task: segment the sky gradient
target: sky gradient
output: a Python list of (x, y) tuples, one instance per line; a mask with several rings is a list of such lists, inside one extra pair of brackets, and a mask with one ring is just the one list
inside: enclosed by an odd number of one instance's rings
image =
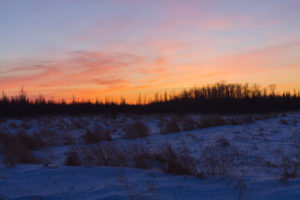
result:
[(151, 94), (169, 89), (199, 86), (220, 81), (246, 83), (256, 83), (263, 86), (276, 83), (278, 90), (287, 90), (300, 89), (300, 0), (184, 0), (144, 0), (68, 0), (64, 1), (54, 0), (0, 0), (0, 89), (4, 89), (7, 94), (15, 94), (22, 84), (29, 95), (41, 94), (58, 98), (69, 98), (73, 96), (91, 98), (108, 96), (115, 97), (123, 96), (133, 100), (138, 94)]

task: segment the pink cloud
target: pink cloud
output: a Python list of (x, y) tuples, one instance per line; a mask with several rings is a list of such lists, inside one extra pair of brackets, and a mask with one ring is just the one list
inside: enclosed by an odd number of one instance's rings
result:
[[(129, 53), (125, 54), (122, 53), (81, 51), (71, 52), (64, 56), (53, 60), (46, 60), (44, 65), (43, 60), (33, 59), (27, 59), (28, 62), (23, 64), (19, 62), (12, 63), (12, 67), (1, 74), (0, 84), (5, 89), (19, 88), (22, 84), (26, 88), (30, 88), (33, 93), (40, 91), (52, 91), (46, 94), (61, 95), (74, 95), (79, 96), (85, 94), (89, 94), (90, 98), (99, 95), (118, 95), (139, 90), (152, 91), (156, 88), (169, 88), (183, 86), (191, 86), (197, 84), (220, 81), (224, 79), (230, 81), (235, 80), (246, 81), (251, 79), (263, 83), (274, 80), (283, 80), (279, 71), (285, 71), (290, 74), (296, 74), (300, 68), (300, 61), (294, 52), (299, 51), (300, 39), (294, 39), (278, 45), (272, 45), (268, 47), (256, 48), (248, 51), (236, 53), (233, 52), (215, 56), (197, 59), (200, 54), (193, 51), (187, 51), (186, 54), (169, 54), (162, 56), (143, 56)], [(188, 54), (190, 62), (183, 62)], [(286, 62), (288, 56), (289, 62), (295, 62), (291, 64)], [(180, 50), (179, 46), (174, 45), (174, 49), (178, 48)], [(173, 60), (182, 61), (178, 63)], [(161, 45), (158, 41), (157, 46)]]
[[(89, 52), (80, 51), (76, 52), (71, 52), (68, 56), (48, 65), (37, 65), (34, 63), (40, 63), (43, 61), (33, 59), (29, 63), (25, 63), (20, 66), (16, 66), (7, 70), (0, 80), (0, 83), (4, 89), (18, 88), (22, 85), (33, 90), (32, 92), (42, 90), (56, 89), (58, 91), (65, 88), (70, 88), (70, 90), (76, 91), (76, 88), (83, 88), (90, 90), (89, 88), (95, 88), (100, 86), (99, 90), (107, 91), (115, 86), (121, 88), (126, 86), (131, 87), (130, 84), (136, 84), (134, 78), (141, 73), (146, 75), (151, 73), (151, 67), (155, 65), (159, 66), (164, 65), (167, 61), (164, 57), (150, 58), (136, 55), (105, 52)], [(163, 73), (163, 70), (158, 67), (152, 73)], [(148, 70), (138, 70), (143, 68)]]
[(115, 85), (126, 84), (130, 82), (124, 80), (120, 78), (116, 79), (93, 79), (88, 81), (92, 81), (90, 82), (100, 85)]

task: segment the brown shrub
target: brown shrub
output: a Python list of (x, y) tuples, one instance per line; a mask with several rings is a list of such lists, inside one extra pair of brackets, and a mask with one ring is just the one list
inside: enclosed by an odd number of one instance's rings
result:
[(151, 153), (149, 149), (146, 148), (141, 145), (132, 144), (124, 146), (116, 145), (112, 143), (105, 144), (101, 144), (89, 145), (88, 147), (84, 147), (79, 151), (71, 150), (67, 155), (65, 162), (66, 165), (76, 166), (81, 165), (91, 166), (93, 165), (102, 166), (131, 167), (147, 169), (154, 167), (160, 167), (164, 172), (180, 175), (190, 175), (200, 177), (200, 178), (204, 176), (204, 174), (198, 172), (196, 166), (196, 162), (189, 154), (186, 148), (177, 152), (169, 145), (168, 145), (156, 153), (155, 154)]
[(83, 156), (82, 160), (82, 164), (88, 166), (92, 165), (103, 166), (120, 166), (124, 167), (129, 165), (126, 163), (130, 160), (130, 156), (131, 154), (124, 148), (119, 147), (121, 146), (117, 146), (120, 148), (117, 148), (114, 144), (110, 143), (106, 144), (98, 145), (100, 144), (93, 145), (87, 146), (89, 147), (84, 147), (81, 151)]
[(68, 145), (75, 144), (75, 141), (73, 137), (69, 134), (64, 134), (62, 139), (63, 145)]
[(7, 134), (2, 132), (0, 132), (0, 144), (4, 145), (5, 143), (9, 143), (16, 140), (16, 138), (12, 135)]
[(129, 160), (131, 160), (132, 153), (129, 151), (130, 149), (131, 148), (126, 145), (126, 146), (115, 145), (113, 144), (105, 144), (107, 145), (102, 145), (102, 149), (106, 157), (107, 165), (110, 166), (125, 166), (123, 167), (129, 166), (128, 163)]
[(152, 167), (148, 162), (150, 160), (154, 161), (152, 160), (154, 159), (153, 155), (150, 152), (150, 150), (141, 145), (131, 144), (130, 148), (129, 149), (131, 150), (129, 150), (133, 156), (133, 160), (135, 168), (137, 168), (148, 169)]
[(10, 127), (8, 128), (14, 129), (19, 128), (19, 124), (18, 126), (15, 122), (10, 122), (8, 126)]
[(233, 125), (237, 125), (241, 124), (241, 120), (237, 118), (231, 118), (230, 117), (229, 122), (228, 124)]
[(142, 157), (135, 157), (134, 156), (133, 161), (135, 164), (135, 166), (133, 167), (143, 169), (147, 169), (152, 168), (147, 164), (147, 160)]
[(197, 172), (195, 159), (190, 156), (186, 148), (178, 152), (175, 151), (171, 145), (167, 145), (162, 151), (158, 152), (159, 156), (157, 158), (162, 162), (166, 164), (166, 166), (162, 168), (165, 172), (174, 174), (183, 175), (191, 175), (198, 176), (200, 173)]
[(97, 130), (94, 132), (93, 132), (90, 130), (86, 130), (86, 133), (82, 136), (84, 140), (87, 144), (96, 143), (98, 143), (100, 141), (111, 141), (112, 139), (109, 131), (103, 131)]
[(200, 160), (201, 167), (203, 171), (207, 174), (212, 175), (226, 176), (229, 177), (234, 176), (234, 173), (236, 173), (235, 168), (236, 166), (241, 164), (247, 162), (247, 158), (240, 152), (236, 149), (230, 146), (231, 147), (225, 148), (219, 148), (218, 146), (210, 145), (205, 148), (201, 155)]
[(272, 118), (274, 118), (278, 117), (278, 115), (274, 113), (269, 113), (271, 114), (263, 114), (255, 115), (254, 118), (256, 120), (264, 120)]
[(279, 122), (281, 124), (288, 125), (289, 123), (284, 119), (280, 119)]
[(38, 159), (34, 156), (34, 155), (29, 149), (22, 145), (17, 143), (13, 143), (11, 144), (5, 145), (2, 147), (2, 151), (5, 156), (5, 163), (11, 166), (22, 163), (39, 163)]
[(140, 121), (137, 121), (128, 125), (123, 129), (125, 134), (125, 138), (144, 138), (149, 136), (149, 129), (147, 125)]
[(294, 125), (295, 125), (299, 122), (295, 119), (294, 118), (292, 122), (293, 124)]
[(252, 117), (252, 116), (249, 115), (247, 116), (242, 117), (242, 122), (245, 123), (253, 123), (254, 121)]
[(225, 147), (230, 146), (230, 144), (227, 140), (227, 139), (223, 137), (219, 137), (221, 138), (218, 138), (217, 142), (220, 146)]
[(85, 156), (88, 156), (90, 161), (94, 162), (96, 165), (103, 166), (110, 166), (111, 160), (113, 159), (108, 160), (108, 159), (104, 150), (100, 145), (92, 145), (94, 146), (89, 146), (88, 151), (89, 153)]
[(73, 129), (82, 129), (86, 126), (83, 125), (83, 121), (81, 120), (73, 119), (73, 124), (72, 122), (73, 126)]
[(199, 128), (206, 128), (210, 127), (219, 126), (227, 125), (229, 123), (227, 122), (220, 116), (207, 116), (209, 117), (202, 118), (199, 124)]
[(71, 150), (65, 155), (67, 155), (65, 161), (65, 165), (70, 166), (80, 166), (81, 164), (81, 162), (77, 152), (75, 150)]
[(56, 135), (56, 133), (49, 128), (43, 127), (44, 128), (39, 128), (39, 134), (43, 136), (44, 137), (50, 137)]
[(126, 146), (118, 145), (111, 143), (107, 143), (105, 144), (98, 144), (90, 145), (87, 147), (83, 147), (80, 152), (80, 155), (82, 155), (82, 164), (88, 166), (96, 165), (99, 166), (113, 166), (126, 167), (147, 168), (151, 168), (152, 166), (148, 164), (148, 160), (152, 160), (153, 162), (154, 156), (150, 153), (149, 149), (144, 148), (142, 145), (130, 144), (126, 144)]
[(195, 120), (191, 118), (187, 117), (183, 117), (182, 119), (181, 117), (181, 123), (183, 130), (192, 130), (196, 128), (197, 126), (197, 124)]
[(248, 115), (249, 116), (245, 116), (231, 117), (229, 120), (230, 124), (233, 125), (238, 125), (246, 123), (253, 123), (253, 121), (252, 117)]
[(167, 134), (171, 132), (180, 132), (180, 128), (178, 122), (179, 121), (174, 118), (171, 119), (166, 121), (164, 125), (163, 129), (161, 133), (163, 134)]
[(283, 171), (280, 177), (280, 181), (284, 183), (284, 184), (288, 182), (289, 179), (295, 178), (297, 177), (298, 163), (295, 162), (290, 159), (291, 158), (284, 157), (282, 160), (280, 167), (283, 168)]
[(21, 163), (36, 163), (40, 162), (38, 160), (30, 150), (22, 143), (20, 143), (16, 136), (9, 135), (4, 133), (0, 133), (0, 142), (2, 147), (0, 151), (4, 154), (5, 158), (4, 162), (8, 165), (12, 166)]
[(297, 176), (297, 169), (294, 169), (291, 171), (285, 169), (281, 175), (280, 180), (281, 182), (286, 183), (287, 183), (289, 179), (296, 178)]
[(18, 142), (18, 143), (22, 144), (27, 148), (30, 150), (35, 150), (43, 148), (48, 145), (46, 143), (40, 135), (36, 134), (36, 133), (32, 135), (32, 136), (21, 133), (20, 133), (16, 135)]
[(24, 122), (23, 120), (20, 126), (25, 129), (29, 129), (33, 126), (29, 124), (28, 125), (28, 121), (27, 123), (24, 119)]

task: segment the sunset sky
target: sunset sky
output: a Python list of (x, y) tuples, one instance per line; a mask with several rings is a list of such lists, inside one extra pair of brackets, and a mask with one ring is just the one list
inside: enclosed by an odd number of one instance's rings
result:
[(123, 96), (131, 99), (140, 94), (150, 95), (157, 91), (198, 86), (214, 83), (220, 81), (246, 83), (256, 83), (262, 86), (275, 83), (279, 90), (287, 90), (300, 89), (300, 0), (294, 0), (106, 0), (0, 0), (0, 89), (12, 95), (23, 85), (28, 94), (69, 98), (73, 96), (91, 98), (108, 96), (115, 97)]

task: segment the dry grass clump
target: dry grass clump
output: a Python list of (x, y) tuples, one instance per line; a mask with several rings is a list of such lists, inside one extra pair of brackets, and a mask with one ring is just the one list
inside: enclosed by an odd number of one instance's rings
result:
[(32, 127), (32, 125), (28, 123), (30, 122), (27, 120), (23, 120), (20, 126), (21, 127), (24, 129), (31, 129)]
[(39, 128), (38, 133), (43, 139), (44, 137), (44, 139), (48, 146), (55, 146), (59, 144), (60, 142), (59, 136), (57, 132), (53, 130), (52, 131), (50, 127), (42, 127), (44, 128)]
[(131, 167), (147, 169), (152, 168), (161, 168), (164, 172), (179, 175), (190, 175), (202, 178), (206, 175), (216, 175), (224, 177), (234, 177), (236, 172), (236, 166), (240, 166), (243, 162), (247, 162), (246, 157), (229, 143), (226, 138), (222, 137), (216, 140), (216, 144), (209, 146), (202, 152), (201, 157), (197, 160), (191, 156), (186, 146), (179, 146), (175, 149), (172, 145), (168, 144), (165, 145), (161, 148), (153, 151), (141, 144), (140, 145), (133, 143), (126, 143), (126, 145), (122, 145), (109, 142), (102, 144), (95, 144), (84, 146), (79, 149), (70, 151), (67, 155), (64, 164), (74, 166), (80, 165), (91, 166), (104, 166), (127, 167)]
[(188, 154), (186, 149), (181, 151), (177, 152), (169, 145), (158, 152), (154, 154), (150, 152), (150, 150), (140, 145), (132, 144), (124, 146), (117, 146), (111, 143), (104, 144), (90, 145), (87, 147), (83, 147), (79, 150), (72, 150), (66, 154), (65, 165), (76, 166), (80, 165), (91, 166), (103, 166), (126, 167), (131, 167), (147, 169), (155, 167), (160, 167), (164, 172), (180, 175), (191, 175), (201, 177), (203, 177), (203, 174), (197, 172), (196, 167), (196, 163), (194, 159)]
[(4, 162), (8, 165), (12, 166), (21, 163), (36, 163), (40, 162), (38, 160), (30, 150), (24, 143), (20, 143), (20, 140), (15, 136), (9, 135), (4, 133), (0, 133), (0, 137), (1, 151), (4, 154), (5, 158)]
[(62, 139), (63, 145), (70, 145), (75, 144), (75, 140), (72, 136), (72, 135), (65, 133), (64, 135), (63, 133)]
[(203, 168), (206, 174), (215, 175), (223, 175), (227, 174), (228, 169), (230, 166), (228, 162), (224, 162), (222, 157), (220, 157), (217, 153), (213, 151), (205, 150), (203, 154), (205, 156), (201, 157), (201, 161), (203, 165)]
[(147, 125), (141, 121), (137, 121), (128, 125), (123, 129), (125, 134), (125, 138), (144, 138), (149, 136), (149, 129)]
[(297, 176), (297, 171), (298, 170), (294, 169), (291, 171), (285, 169), (282, 174), (280, 178), (280, 181), (284, 183), (287, 183), (289, 179), (296, 178)]
[(279, 122), (281, 124), (286, 125), (290, 124), (284, 119), (280, 119)]
[(40, 135), (35, 133), (31, 136), (26, 134), (20, 133), (16, 135), (16, 139), (18, 140), (18, 143), (22, 144), (27, 148), (30, 150), (34, 150), (41, 149), (47, 146), (47, 144), (42, 138)]
[(184, 131), (185, 130), (192, 130), (196, 128), (197, 128), (197, 124), (195, 120), (189, 117), (185, 117), (181, 118), (181, 123), (180, 123)]
[(200, 126), (197, 128), (206, 128), (210, 127), (219, 126), (227, 125), (229, 123), (224, 119), (222, 118), (224, 117), (218, 116), (209, 116), (205, 117), (204, 119), (204, 116), (201, 120), (198, 126)]
[(163, 122), (163, 127), (161, 133), (163, 134), (167, 134), (173, 132), (180, 132), (179, 122), (178, 119), (174, 118), (169, 119), (171, 120), (167, 120)]
[(133, 158), (132, 158), (134, 163), (134, 167), (137, 168), (148, 169), (152, 167), (153, 165), (152, 166), (150, 162), (151, 160), (153, 164), (154, 157), (148, 148), (143, 147), (145, 146), (140, 145), (132, 144), (130, 148), (131, 153), (132, 151)]
[(131, 167), (147, 169), (155, 167), (161, 168), (164, 172), (179, 175), (190, 175), (202, 178), (206, 175), (216, 175), (224, 177), (234, 177), (236, 172), (236, 167), (244, 162), (247, 162), (245, 156), (238, 151), (233, 147), (228, 142), (225, 138), (220, 138), (215, 145), (209, 146), (203, 151), (198, 161), (192, 157), (185, 146), (179, 146), (175, 149), (172, 145), (168, 144), (165, 145), (161, 148), (153, 152), (148, 148), (141, 145), (134, 144), (118, 145), (110, 142), (103, 144), (95, 144), (82, 147), (76, 150), (73, 149), (66, 154), (65, 164), (72, 166), (84, 165), (85, 166), (103, 166), (126, 167)]
[(229, 119), (229, 123), (232, 125), (238, 125), (248, 123), (253, 123), (253, 120), (251, 116), (249, 115), (247, 116), (245, 116), (233, 117)]
[(110, 135), (111, 133), (107, 130), (102, 130), (104, 131), (98, 130), (93, 131), (89, 130), (86, 130), (86, 132), (82, 137), (87, 144), (98, 143), (100, 141), (111, 141), (112, 139), (111, 135)]
[(202, 153), (200, 160), (201, 167), (205, 174), (212, 175), (218, 175), (224, 177), (230, 177), (234, 176), (235, 171), (234, 167), (237, 165), (243, 164), (243, 163), (247, 162), (246, 157), (242, 155), (243, 154), (236, 149), (230, 146), (226, 148), (221, 147), (220, 149), (217, 145), (211, 145), (206, 147)]
[(131, 167), (147, 169), (155, 167), (160, 167), (164, 172), (180, 175), (191, 175), (201, 177), (204, 175), (198, 172), (196, 166), (196, 161), (190, 156), (186, 148), (180, 151), (176, 151), (169, 145), (161, 149), (157, 152), (153, 153), (147, 148), (141, 145), (131, 144), (124, 146), (117, 145), (112, 143), (108, 143), (106, 144), (98, 144), (92, 145), (68, 152), (65, 161), (66, 165), (76, 166), (80, 165), (91, 166), (103, 166), (126, 167)]
[(6, 157), (4, 161), (7, 164), (11, 166), (13, 166), (17, 164), (26, 163), (39, 163), (38, 159), (37, 159), (31, 151), (22, 145), (21, 145), (17, 143), (11, 143), (13, 144), (5, 145), (2, 148), (2, 152), (5, 156)]
[(10, 122), (8, 125), (9, 128), (14, 129), (15, 129), (19, 128), (19, 124), (18, 126), (15, 122)]
[(201, 120), (198, 126), (200, 128), (204, 128), (220, 126), (229, 125), (238, 125), (248, 123), (253, 123), (253, 118), (249, 115), (247, 116), (241, 116), (231, 117), (227, 119), (222, 118), (224, 117), (218, 116), (209, 116), (201, 119)]
[(140, 145), (132, 144), (124, 146), (120, 145), (117, 145), (113, 143), (107, 143), (105, 144), (95, 144), (86, 146), (79, 149), (73, 149), (69, 152), (67, 154), (65, 161), (65, 165), (71, 165), (75, 166), (79, 165), (92, 166), (104, 166), (125, 167), (148, 168), (152, 167), (146, 162), (154, 157), (149, 153), (150, 151)]
[(225, 137), (221, 137), (217, 139), (217, 143), (222, 147), (226, 147), (231, 145), (230, 144), (226, 138)]
[(66, 155), (67, 155), (65, 161), (65, 165), (70, 166), (80, 166), (81, 164), (81, 163), (78, 153), (73, 149), (69, 151)]
[(280, 181), (284, 183), (287, 183), (289, 179), (296, 178), (297, 176), (297, 172), (299, 163), (297, 163), (291, 160), (290, 158), (284, 157), (280, 166), (283, 170), (283, 171), (280, 177)]
[(40, 132), (38, 133), (44, 137), (50, 137), (54, 135), (56, 135), (56, 133), (55, 132), (50, 129), (52, 128), (46, 127), (40, 127), (38, 132)]
[(128, 156), (132, 155), (124, 148), (120, 148), (122, 147), (117, 148), (114, 144), (110, 143), (106, 143), (108, 144), (104, 144), (100, 145), (99, 144), (91, 145), (87, 146), (89, 147), (83, 147), (80, 151), (81, 156), (82, 154), (82, 161), (81, 161), (83, 165), (92, 166), (90, 165), (101, 166), (121, 166), (123, 167), (128, 166), (128, 162), (130, 161), (130, 157)]
[(298, 123), (297, 119), (293, 119), (292, 122), (293, 125), (296, 125)]
[(150, 151), (150, 149), (143, 146), (135, 144), (126, 144), (126, 146), (118, 145), (111, 143), (89, 145), (80, 149), (70, 151), (67, 155), (65, 162), (66, 165), (77, 166), (77, 165), (94, 166), (104, 166), (127, 167), (131, 167), (147, 169), (155, 167), (161, 168), (164, 172), (179, 175), (189, 175), (203, 178), (205, 174), (211, 175), (230, 176), (234, 173), (233, 166), (234, 168), (236, 160), (243, 161), (241, 154), (228, 144), (221, 138), (217, 143), (221, 145), (221, 148), (217, 145), (206, 148), (202, 154), (200, 159), (198, 160), (192, 157), (185, 146), (181, 146), (176, 149), (172, 146), (168, 144), (154, 152)]
[(269, 160), (265, 159), (261, 159), (263, 160), (261, 161), (263, 166), (265, 166), (269, 168), (278, 168), (279, 166), (273, 162)]
[(274, 118), (278, 117), (278, 114), (272, 113), (268, 113), (270, 114), (258, 114), (254, 116), (254, 119), (257, 120), (264, 120), (272, 118)]
[(84, 128), (86, 124), (85, 125), (83, 120), (81, 120), (73, 118), (72, 123), (74, 129), (83, 129)]
[(147, 162), (147, 161), (144, 156), (138, 155), (140, 156), (137, 156), (133, 158), (134, 166), (135, 168), (146, 169), (150, 169), (151, 167)]
[(229, 125), (237, 125), (247, 123), (252, 123), (253, 119), (250, 115), (246, 116), (241, 116), (233, 117), (226, 119), (221, 116), (217, 115), (209, 115), (207, 116), (203, 116), (200, 121), (201, 122), (196, 122), (195, 120), (190, 117), (174, 117), (169, 120), (162, 120), (161, 125), (163, 127), (162, 134), (166, 134), (172, 132), (179, 132), (180, 130), (180, 125), (183, 130), (191, 130), (197, 128), (204, 128), (220, 126)]
[(184, 146), (181, 150), (176, 152), (172, 146), (168, 145), (156, 154), (156, 159), (165, 164), (162, 168), (164, 172), (180, 175), (191, 175), (199, 177), (203, 177), (205, 175), (201, 172), (199, 173), (196, 166), (196, 162), (194, 158), (190, 156), (188, 150)]

